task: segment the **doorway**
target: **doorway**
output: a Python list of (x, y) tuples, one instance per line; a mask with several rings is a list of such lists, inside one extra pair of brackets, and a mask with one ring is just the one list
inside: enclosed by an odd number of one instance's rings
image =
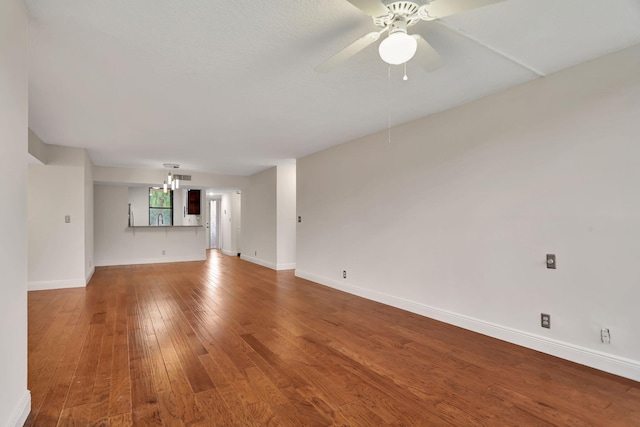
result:
[(209, 248), (212, 249), (220, 249), (219, 234), (219, 221), (220, 199), (210, 199), (208, 205), (208, 222), (209, 236), (208, 234)]

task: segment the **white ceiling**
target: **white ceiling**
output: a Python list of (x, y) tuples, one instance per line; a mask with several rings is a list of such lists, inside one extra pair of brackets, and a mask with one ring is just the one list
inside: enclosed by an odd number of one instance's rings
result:
[(345, 0), (243, 0), (225, 1), (203, 0), (25, 0), (30, 16), (30, 70), (29, 125), (46, 143), (87, 148), (94, 165), (157, 168), (168, 162), (180, 163), (182, 169), (215, 173), (249, 175), (289, 159), (296, 158), (387, 128), (389, 107), (393, 125), (432, 114), (621, 49), (640, 43), (640, 0), (508, 0), (438, 21), (417, 23), (409, 33), (420, 32), (442, 56), (446, 64), (430, 74), (408, 62), (409, 81), (403, 82), (402, 67), (392, 67), (390, 83), (387, 65), (377, 56), (377, 42), (328, 74), (315, 73), (313, 68), (354, 40), (375, 29), (370, 18)]

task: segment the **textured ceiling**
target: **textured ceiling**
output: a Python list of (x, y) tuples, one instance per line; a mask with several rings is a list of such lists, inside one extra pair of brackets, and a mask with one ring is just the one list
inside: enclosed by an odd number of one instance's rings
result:
[(95, 165), (156, 168), (173, 161), (186, 170), (245, 175), (387, 128), (389, 111), (392, 126), (438, 112), (609, 53), (640, 43), (640, 0), (508, 0), (438, 21), (420, 22), (409, 31), (421, 33), (442, 56), (445, 65), (430, 74), (408, 62), (409, 81), (402, 81), (402, 66), (392, 67), (389, 81), (387, 65), (377, 57), (377, 42), (326, 75), (314, 72), (314, 67), (353, 41), (376, 28), (369, 17), (344, 0), (245, 0), (223, 1), (201, 0), (25, 0), (30, 16), (30, 126), (46, 143), (86, 148)]

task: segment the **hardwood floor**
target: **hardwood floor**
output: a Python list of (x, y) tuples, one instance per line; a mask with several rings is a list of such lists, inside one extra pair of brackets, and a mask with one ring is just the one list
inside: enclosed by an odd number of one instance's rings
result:
[(197, 262), (97, 268), (88, 288), (29, 292), (29, 388), (32, 394), (32, 412), (26, 425), (39, 426), (73, 425), (110, 426), (149, 425), (186, 426), (357, 426), (506, 425), (627, 426), (640, 425), (640, 383), (627, 380), (295, 278), (291, 272), (277, 272), (211, 251), (208, 262)]

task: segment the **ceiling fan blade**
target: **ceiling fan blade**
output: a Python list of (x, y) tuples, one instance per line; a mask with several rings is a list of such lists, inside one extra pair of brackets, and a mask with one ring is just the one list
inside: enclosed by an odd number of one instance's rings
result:
[(423, 38), (419, 34), (415, 34), (411, 36), (416, 40), (418, 45), (414, 60), (427, 71), (432, 71), (442, 66), (444, 61), (442, 59), (435, 49)]
[(337, 66), (379, 39), (381, 33), (377, 32), (371, 32), (357, 40), (315, 68), (315, 72), (325, 73)]
[[(437, 19), (459, 13), (464, 11), (481, 7), (491, 4), (500, 2), (505, 0), (433, 0), (423, 7), (426, 11), (426, 15), (424, 12), (420, 13), (420, 18), (427, 20)], [(429, 16), (426, 19), (424, 15)]]
[(370, 16), (375, 17), (383, 16), (388, 15), (389, 11), (385, 5), (379, 0), (346, 0), (350, 3), (364, 12)]

